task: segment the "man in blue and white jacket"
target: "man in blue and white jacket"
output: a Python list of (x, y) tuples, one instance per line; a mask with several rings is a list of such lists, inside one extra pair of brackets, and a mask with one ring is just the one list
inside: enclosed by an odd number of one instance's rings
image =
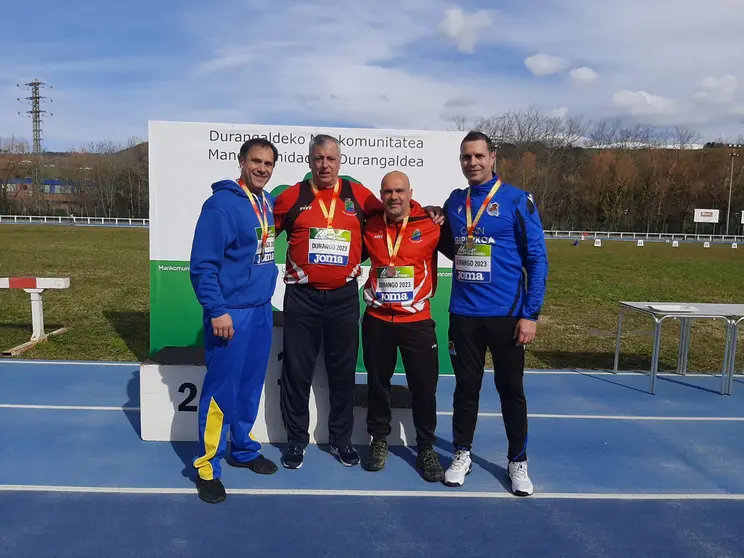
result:
[(200, 498), (209, 504), (226, 500), (226, 492), (221, 480), (221, 461), (226, 449), (226, 437), (229, 430), (231, 444), (230, 465), (247, 468), (259, 474), (273, 474), (277, 466), (260, 453), (261, 444), (250, 436), (256, 419), (270, 353), (273, 324), (271, 299), (274, 292), (278, 272), (274, 257), (275, 231), (272, 199), (264, 190), (272, 175), (278, 155), (276, 147), (265, 139), (251, 139), (243, 144), (239, 153), (241, 176), (238, 180), (226, 179), (212, 184), (213, 193), (204, 203), (195, 228), (190, 265), (191, 281), (197, 298), (203, 309), (205, 352), (207, 370), (198, 407), (198, 426), (200, 454), (192, 463), (198, 472), (197, 487)]
[(449, 351), (456, 379), (453, 407), (453, 440), (455, 459), (445, 474), (445, 485), (461, 486), (472, 467), (470, 454), (477, 420), (480, 392), (484, 371), (486, 350), (490, 349), (493, 360), (495, 384), (500, 397), (508, 445), (508, 472), (514, 494), (525, 496), (533, 494), (533, 487), (527, 472), (527, 410), (523, 384), (525, 348), (535, 337), (536, 325), (544, 299), (548, 267), (543, 229), (536, 205), (531, 194), (501, 181), (494, 173), (496, 155), (494, 145), (488, 136), (479, 132), (469, 132), (461, 143), (460, 164), (469, 186), (452, 192), (444, 206), (447, 223), (443, 228), (440, 251), (453, 261), (453, 278), (450, 304)]

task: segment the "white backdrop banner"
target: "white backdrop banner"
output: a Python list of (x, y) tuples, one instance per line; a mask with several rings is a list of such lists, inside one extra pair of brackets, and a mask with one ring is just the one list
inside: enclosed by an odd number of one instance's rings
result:
[(458, 161), (459, 145), (465, 134), (461, 132), (403, 131), (397, 130), (328, 128), (168, 122), (156, 121), (149, 123), (150, 215), (150, 260), (185, 261), (189, 259), (194, 227), (202, 204), (211, 193), (210, 185), (221, 178), (237, 178), (239, 174), (237, 156), (242, 143), (253, 137), (261, 137), (272, 141), (279, 151), (279, 158), (268, 191), (303, 180), (309, 171), (308, 148), (311, 137), (321, 133), (332, 135), (340, 141), (342, 153), (341, 174), (352, 177), (379, 195), (380, 180), (385, 173), (392, 170), (404, 171), (410, 177), (415, 199), (424, 204), (442, 205), (452, 189), (467, 186)]

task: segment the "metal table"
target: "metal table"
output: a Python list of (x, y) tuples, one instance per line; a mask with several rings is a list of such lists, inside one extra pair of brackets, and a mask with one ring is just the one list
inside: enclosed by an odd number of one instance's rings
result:
[(729, 375), (727, 385), (726, 394), (731, 396), (733, 384), (733, 377), (735, 373), (735, 364), (736, 350), (738, 338), (738, 333), (740, 325), (744, 320), (744, 316), (739, 316), (734, 322), (733, 320), (729, 349)]
[(614, 365), (614, 373), (618, 371), (623, 314), (624, 310), (637, 311), (651, 316), (654, 321), (654, 335), (649, 392), (655, 395), (656, 380), (658, 366), (662, 323), (668, 319), (677, 319), (681, 322), (677, 369), (677, 374), (685, 375), (687, 371), (688, 354), (692, 319), (717, 319), (725, 322), (725, 345), (721, 378), (721, 395), (730, 394), (732, 388), (738, 326), (744, 316), (744, 304), (679, 303), (675, 302), (633, 302), (621, 301), (619, 314)]

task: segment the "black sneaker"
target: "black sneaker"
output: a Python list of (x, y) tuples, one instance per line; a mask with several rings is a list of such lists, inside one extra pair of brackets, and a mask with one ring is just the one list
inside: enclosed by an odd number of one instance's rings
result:
[(444, 471), (441, 465), (438, 454), (431, 448), (420, 449), (416, 460), (416, 468), (421, 472), (424, 479), (429, 482), (441, 482), (444, 477)]
[(277, 470), (277, 466), (270, 460), (261, 455), (256, 458), (246, 463), (236, 461), (232, 458), (229, 462), (230, 465), (236, 467), (247, 468), (258, 474), (267, 475), (274, 474)]
[(357, 465), (360, 461), (358, 452), (350, 445), (343, 446), (339, 447), (331, 444), (330, 449), (330, 453), (338, 457), (342, 464), (349, 467)]
[(302, 465), (304, 460), (305, 448), (295, 445), (290, 445), (281, 458), (281, 462), (284, 467), (290, 469), (299, 469)]
[(220, 479), (206, 480), (202, 479), (199, 477), (196, 482), (199, 498), (205, 502), (212, 504), (224, 502), (226, 499), (226, 491)]
[(362, 463), (362, 468), (367, 471), (381, 471), (385, 466), (386, 459), (388, 455), (388, 446), (387, 441), (383, 438), (374, 438), (370, 444), (368, 453)]

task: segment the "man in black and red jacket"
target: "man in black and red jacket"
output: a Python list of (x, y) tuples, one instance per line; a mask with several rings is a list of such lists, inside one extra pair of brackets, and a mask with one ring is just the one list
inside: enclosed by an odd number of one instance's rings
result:
[(388, 453), (387, 438), (391, 432), (391, 415), (390, 398), (391, 382), (400, 348), (408, 385), (412, 398), (412, 412), (418, 450), (416, 467), (426, 481), (437, 482), (443, 480), (444, 472), (433, 446), (436, 439), (436, 393), (439, 373), (438, 346), (434, 322), (431, 317), (430, 300), (435, 295), (437, 280), (437, 254), (441, 227), (433, 222), (419, 203), (413, 200), (409, 179), (403, 172), (393, 171), (383, 177), (380, 193), (385, 212), (368, 219), (364, 232), (364, 246), (371, 263), (370, 274), (364, 289), (364, 300), (367, 305), (362, 322), (363, 357), (368, 376), (368, 403), (367, 428), (372, 440), (362, 466), (367, 471), (378, 471), (384, 468)]

